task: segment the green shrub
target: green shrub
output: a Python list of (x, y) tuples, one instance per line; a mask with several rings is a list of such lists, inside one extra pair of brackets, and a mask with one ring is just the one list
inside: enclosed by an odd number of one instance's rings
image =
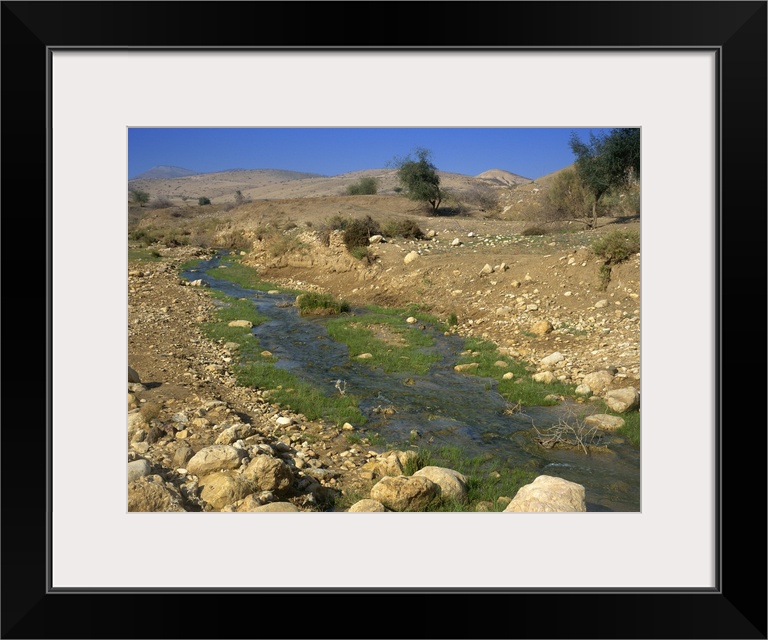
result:
[(346, 191), (347, 195), (373, 195), (377, 193), (378, 187), (378, 181), (372, 177), (363, 177), (357, 182), (347, 186)]
[(138, 229), (130, 232), (128, 236), (130, 241), (139, 242), (144, 246), (148, 246), (158, 241), (158, 239), (152, 231), (144, 229)]
[(640, 239), (639, 232), (632, 230), (618, 230), (604, 234), (592, 242), (591, 249), (592, 253), (596, 256), (603, 259), (608, 263), (615, 264), (622, 262), (640, 251)]
[(373, 235), (379, 234), (380, 230), (378, 225), (369, 215), (366, 218), (353, 220), (345, 227), (343, 240), (345, 245), (350, 252), (357, 247), (367, 247), (369, 243), (369, 238)]
[(594, 240), (590, 248), (593, 254), (604, 261), (599, 270), (599, 285), (602, 290), (606, 290), (611, 278), (612, 266), (621, 263), (640, 251), (640, 239), (639, 232), (632, 230), (617, 230), (606, 234)]
[(370, 262), (372, 257), (370, 249), (368, 247), (358, 246), (350, 250), (350, 254), (354, 257), (362, 261)]
[(150, 200), (150, 194), (142, 190), (133, 189), (129, 191), (129, 193), (132, 201), (142, 207)]
[(416, 222), (411, 219), (406, 218), (401, 220), (389, 220), (383, 227), (383, 234), (389, 237), (401, 237), (407, 239), (424, 239), (425, 235)]
[(205, 197), (199, 197), (198, 202), (199, 206), (211, 205), (211, 201), (209, 198)]

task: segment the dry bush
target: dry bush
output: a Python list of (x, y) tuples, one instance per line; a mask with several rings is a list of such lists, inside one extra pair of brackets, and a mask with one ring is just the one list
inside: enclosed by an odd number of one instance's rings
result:
[(145, 421), (150, 425), (153, 420), (157, 420), (160, 416), (162, 409), (162, 404), (155, 402), (148, 402), (141, 405), (140, 412)]
[(172, 207), (173, 205), (170, 199), (166, 196), (159, 196), (151, 200), (146, 206), (151, 209), (163, 209)]

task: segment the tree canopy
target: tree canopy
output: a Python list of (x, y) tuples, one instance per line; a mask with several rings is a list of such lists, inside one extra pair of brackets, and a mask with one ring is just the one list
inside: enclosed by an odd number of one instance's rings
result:
[(134, 189), (129, 191), (132, 200), (137, 204), (142, 207), (148, 202), (150, 198), (150, 194), (142, 190)]
[(398, 178), (406, 196), (412, 200), (426, 202), (431, 205), (433, 214), (436, 214), (443, 197), (440, 185), (440, 179), (435, 166), (431, 161), (431, 154), (429, 150), (422, 148), (417, 148), (405, 158), (395, 160), (393, 164), (398, 168)]
[(640, 179), (640, 128), (618, 128), (602, 135), (590, 134), (589, 142), (582, 141), (576, 133), (572, 134), (569, 143), (570, 147), (576, 158), (575, 167), (579, 177), (594, 197), (592, 205), (593, 216), (592, 227), (596, 227), (596, 206), (601, 196), (612, 187), (627, 184)]

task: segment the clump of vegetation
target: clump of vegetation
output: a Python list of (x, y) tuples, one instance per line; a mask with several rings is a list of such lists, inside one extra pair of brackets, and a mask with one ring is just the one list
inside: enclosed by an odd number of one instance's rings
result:
[(158, 241), (158, 239), (149, 229), (137, 229), (129, 232), (128, 236), (129, 240), (139, 243), (144, 246), (148, 246)]
[(155, 420), (159, 419), (162, 409), (162, 405), (156, 402), (148, 402), (141, 405), (140, 412), (145, 421), (150, 424)]
[(218, 240), (217, 244), (222, 248), (247, 251), (253, 248), (252, 240), (247, 236), (245, 230), (230, 227), (217, 230), (216, 235)]
[(170, 199), (166, 196), (159, 196), (152, 200), (148, 204), (149, 209), (163, 209), (172, 207), (173, 205)]
[(240, 190), (237, 190), (235, 194), (235, 205), (238, 206), (251, 202), (251, 199), (244, 196)]
[(155, 249), (151, 249), (144, 247), (129, 247), (128, 254), (128, 261), (144, 261), (155, 262), (161, 259), (162, 257), (161, 253)]
[(128, 192), (132, 201), (142, 207), (150, 200), (150, 194), (144, 190), (133, 189)]
[(368, 247), (358, 246), (350, 250), (350, 254), (354, 257), (369, 264), (371, 263), (373, 257), (371, 251)]
[(409, 218), (403, 219), (395, 219), (387, 221), (382, 227), (383, 235), (391, 237), (401, 237), (407, 239), (415, 239), (420, 240), (425, 238), (425, 235), (415, 221)]
[(273, 241), (269, 243), (269, 252), (272, 257), (277, 257), (298, 250), (305, 246), (298, 237), (288, 234), (276, 234)]
[(453, 206), (453, 213), (456, 215), (466, 214), (473, 210), (479, 211), (485, 213), (485, 218), (494, 218), (499, 212), (499, 192), (489, 185), (478, 185), (469, 189), (463, 190), (444, 191), (444, 202), (450, 202)]
[(357, 247), (367, 247), (369, 244), (369, 238), (380, 233), (379, 224), (369, 216), (364, 218), (351, 220), (348, 224), (345, 225), (343, 240), (347, 249), (351, 251)]
[(410, 476), (425, 467), (434, 465), (432, 454), (428, 449), (422, 448), (416, 449), (416, 455), (411, 457), (407, 458), (403, 467), (403, 475)]
[(593, 212), (594, 196), (576, 171), (572, 169), (565, 169), (555, 176), (550, 187), (546, 192), (545, 201), (545, 218), (551, 221), (574, 221), (582, 223), (588, 228), (593, 226)]
[(331, 294), (314, 292), (307, 292), (296, 297), (296, 305), (299, 309), (300, 315), (333, 315), (350, 312), (350, 306), (348, 302), (334, 298)]
[(546, 235), (546, 231), (543, 227), (537, 226), (533, 226), (525, 228), (521, 233), (522, 236), (541, 236)]
[(639, 232), (632, 230), (618, 230), (603, 235), (592, 243), (590, 249), (594, 255), (604, 260), (604, 264), (600, 268), (600, 286), (602, 290), (606, 290), (611, 278), (612, 267), (626, 260), (640, 251), (640, 239)]
[(375, 195), (378, 190), (378, 180), (373, 177), (363, 177), (355, 183), (347, 186), (346, 191), (347, 195)]
[(207, 197), (201, 197), (199, 198), (198, 199), (198, 205), (201, 206), (211, 205), (211, 200)]

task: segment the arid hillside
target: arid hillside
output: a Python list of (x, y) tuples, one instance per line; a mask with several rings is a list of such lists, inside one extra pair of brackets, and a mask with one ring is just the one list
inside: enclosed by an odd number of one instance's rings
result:
[[(385, 195), (394, 195), (398, 186), (397, 170), (382, 168), (351, 172), (330, 177), (298, 172), (268, 169), (242, 170), (198, 174), (182, 177), (141, 178), (129, 181), (128, 188), (148, 192), (151, 198), (166, 197), (175, 205), (207, 196), (213, 204), (234, 203), (236, 192), (240, 191), (243, 197), (253, 200), (325, 197), (344, 195), (348, 186), (365, 177), (374, 177), (378, 183), (378, 193)], [(472, 176), (438, 171), (442, 186), (447, 192), (465, 193), (474, 190), (503, 189), (533, 181), (501, 169), (494, 169)]]

